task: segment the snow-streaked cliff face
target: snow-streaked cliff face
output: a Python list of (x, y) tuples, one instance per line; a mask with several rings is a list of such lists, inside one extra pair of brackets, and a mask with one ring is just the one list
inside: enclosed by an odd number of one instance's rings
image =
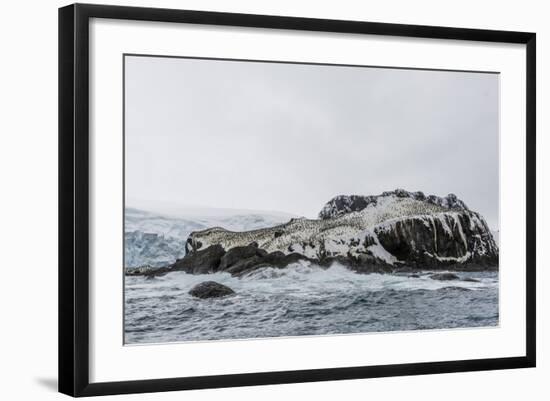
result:
[[(286, 254), (299, 253), (309, 258), (321, 260), (332, 257), (375, 258), (385, 263), (392, 265), (414, 261), (420, 263), (431, 260), (437, 263), (462, 263), (483, 258), (498, 258), (498, 249), (484, 220), (480, 215), (467, 209), (463, 202), (453, 197), (442, 198), (418, 196), (408, 196), (398, 190), (373, 197), (374, 201), (367, 202), (361, 210), (344, 213), (334, 210), (336, 217), (316, 220), (294, 219), (285, 224), (275, 227), (244, 232), (233, 232), (218, 227), (192, 233), (188, 240), (187, 251), (204, 249), (211, 245), (219, 244), (227, 250), (237, 246), (244, 246), (254, 243), (268, 252), (281, 251)], [(320, 214), (328, 215), (326, 206)]]

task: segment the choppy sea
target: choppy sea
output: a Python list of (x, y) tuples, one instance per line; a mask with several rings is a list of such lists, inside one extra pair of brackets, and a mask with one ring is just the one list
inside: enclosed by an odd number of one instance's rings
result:
[[(125, 344), (196, 341), (269, 337), (334, 334), (497, 326), (499, 321), (498, 284), (498, 272), (464, 272), (456, 273), (461, 279), (470, 278), (478, 281), (439, 281), (431, 279), (429, 271), (419, 273), (417, 277), (410, 274), (357, 274), (338, 264), (327, 269), (306, 263), (300, 263), (281, 269), (267, 267), (240, 278), (232, 277), (227, 273), (197, 275), (175, 272), (153, 279), (125, 277)], [(187, 293), (193, 286), (204, 281), (215, 281), (228, 286), (235, 291), (235, 295), (214, 299), (195, 299)]]

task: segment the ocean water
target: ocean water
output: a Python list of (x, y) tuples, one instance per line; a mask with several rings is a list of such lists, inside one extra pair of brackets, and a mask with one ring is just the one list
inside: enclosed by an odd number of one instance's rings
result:
[[(473, 278), (480, 282), (454, 281), (439, 281), (429, 278), (430, 272), (421, 272), (418, 278), (406, 274), (357, 274), (338, 264), (326, 269), (307, 263), (298, 263), (283, 269), (263, 268), (241, 278), (232, 277), (227, 273), (196, 275), (174, 272), (158, 278), (125, 277), (125, 344), (193, 341), (310, 335), (316, 335), (497, 326), (499, 319), (498, 292), (498, 272), (479, 272), (455, 273), (462, 278)], [(237, 293), (228, 297), (213, 299), (195, 299), (187, 293), (195, 284), (211, 280), (229, 286)]]

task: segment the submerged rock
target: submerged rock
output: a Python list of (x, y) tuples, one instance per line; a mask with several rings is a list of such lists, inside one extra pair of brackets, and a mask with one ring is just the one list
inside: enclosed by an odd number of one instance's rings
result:
[(461, 292), (465, 292), (472, 291), (468, 288), (456, 286), (449, 286), (451, 287), (446, 287), (442, 289), (437, 290), (440, 291), (449, 291), (449, 290)]
[(216, 298), (231, 295), (236, 293), (232, 289), (226, 286), (216, 282), (212, 281), (207, 281), (199, 284), (193, 287), (188, 293), (194, 297), (203, 299), (212, 298)]
[(450, 273), (438, 273), (430, 276), (431, 279), (436, 280), (445, 281), (456, 280), (460, 280), (460, 279), (456, 274)]
[(126, 267), (125, 270), (125, 275), (130, 276), (139, 276), (146, 275), (153, 272), (157, 270), (157, 269), (149, 265), (142, 265), (144, 266), (132, 267)]

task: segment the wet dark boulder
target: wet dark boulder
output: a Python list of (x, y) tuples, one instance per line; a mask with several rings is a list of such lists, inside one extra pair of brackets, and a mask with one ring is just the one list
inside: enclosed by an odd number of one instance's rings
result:
[(155, 270), (149, 271), (143, 274), (143, 276), (147, 279), (152, 279), (163, 276), (172, 271), (170, 270), (172, 269), (164, 267)]
[(221, 245), (217, 244), (198, 250), (192, 250), (183, 258), (174, 263), (168, 270), (173, 271), (184, 271), (191, 274), (204, 274), (218, 272), (227, 272), (234, 276), (240, 276), (257, 269), (264, 267), (284, 268), (290, 264), (303, 260), (309, 260), (308, 258), (298, 253), (294, 253), (286, 254), (280, 251), (276, 251), (269, 253), (265, 250), (261, 248), (255, 243), (244, 246), (237, 246), (225, 251)]
[(451, 287), (447, 287), (437, 290), (442, 292), (444, 291), (446, 292), (450, 290), (450, 291), (461, 292), (467, 292), (471, 291), (471, 289), (463, 287), (455, 286), (449, 286)]
[(452, 273), (439, 273), (429, 276), (429, 277), (434, 280), (445, 281), (460, 280), (460, 279), (456, 274)]
[(264, 262), (263, 264), (261, 257), (256, 255), (256, 256), (241, 260), (228, 268), (225, 272), (229, 273), (233, 276), (241, 276), (249, 272), (257, 269), (261, 267), (267, 266)]
[(290, 264), (295, 263), (302, 260), (307, 260), (309, 259), (299, 253), (295, 253), (285, 254), (280, 251), (276, 251), (266, 254), (262, 259), (262, 263), (275, 267), (282, 268), (287, 266)]
[(202, 299), (217, 298), (235, 294), (235, 292), (230, 288), (226, 286), (216, 282), (212, 281), (207, 281), (199, 284), (193, 287), (189, 292), (191, 296)]
[(302, 255), (297, 253), (285, 254), (279, 251), (268, 253), (261, 249), (250, 257), (238, 260), (228, 268), (224, 270), (234, 276), (240, 276), (263, 267), (268, 267), (283, 268), (293, 263), (303, 260), (309, 260)]
[(357, 256), (333, 256), (325, 257), (320, 260), (314, 262), (322, 266), (327, 268), (335, 264), (339, 264), (346, 267), (355, 272), (364, 274), (375, 273), (393, 273), (394, 267), (371, 255), (366, 254), (362, 254)]
[(252, 244), (247, 246), (238, 246), (231, 249), (226, 252), (222, 257), (220, 261), (219, 270), (224, 271), (229, 269), (236, 264), (240, 263), (244, 260), (256, 257), (260, 258), (267, 255), (267, 251), (262, 249), (258, 248), (257, 244)]
[(218, 272), (222, 257), (227, 253), (221, 245), (217, 244), (208, 247), (202, 250), (193, 251), (189, 253), (183, 258), (174, 263), (171, 268), (171, 271), (182, 271), (193, 274), (204, 274)]

